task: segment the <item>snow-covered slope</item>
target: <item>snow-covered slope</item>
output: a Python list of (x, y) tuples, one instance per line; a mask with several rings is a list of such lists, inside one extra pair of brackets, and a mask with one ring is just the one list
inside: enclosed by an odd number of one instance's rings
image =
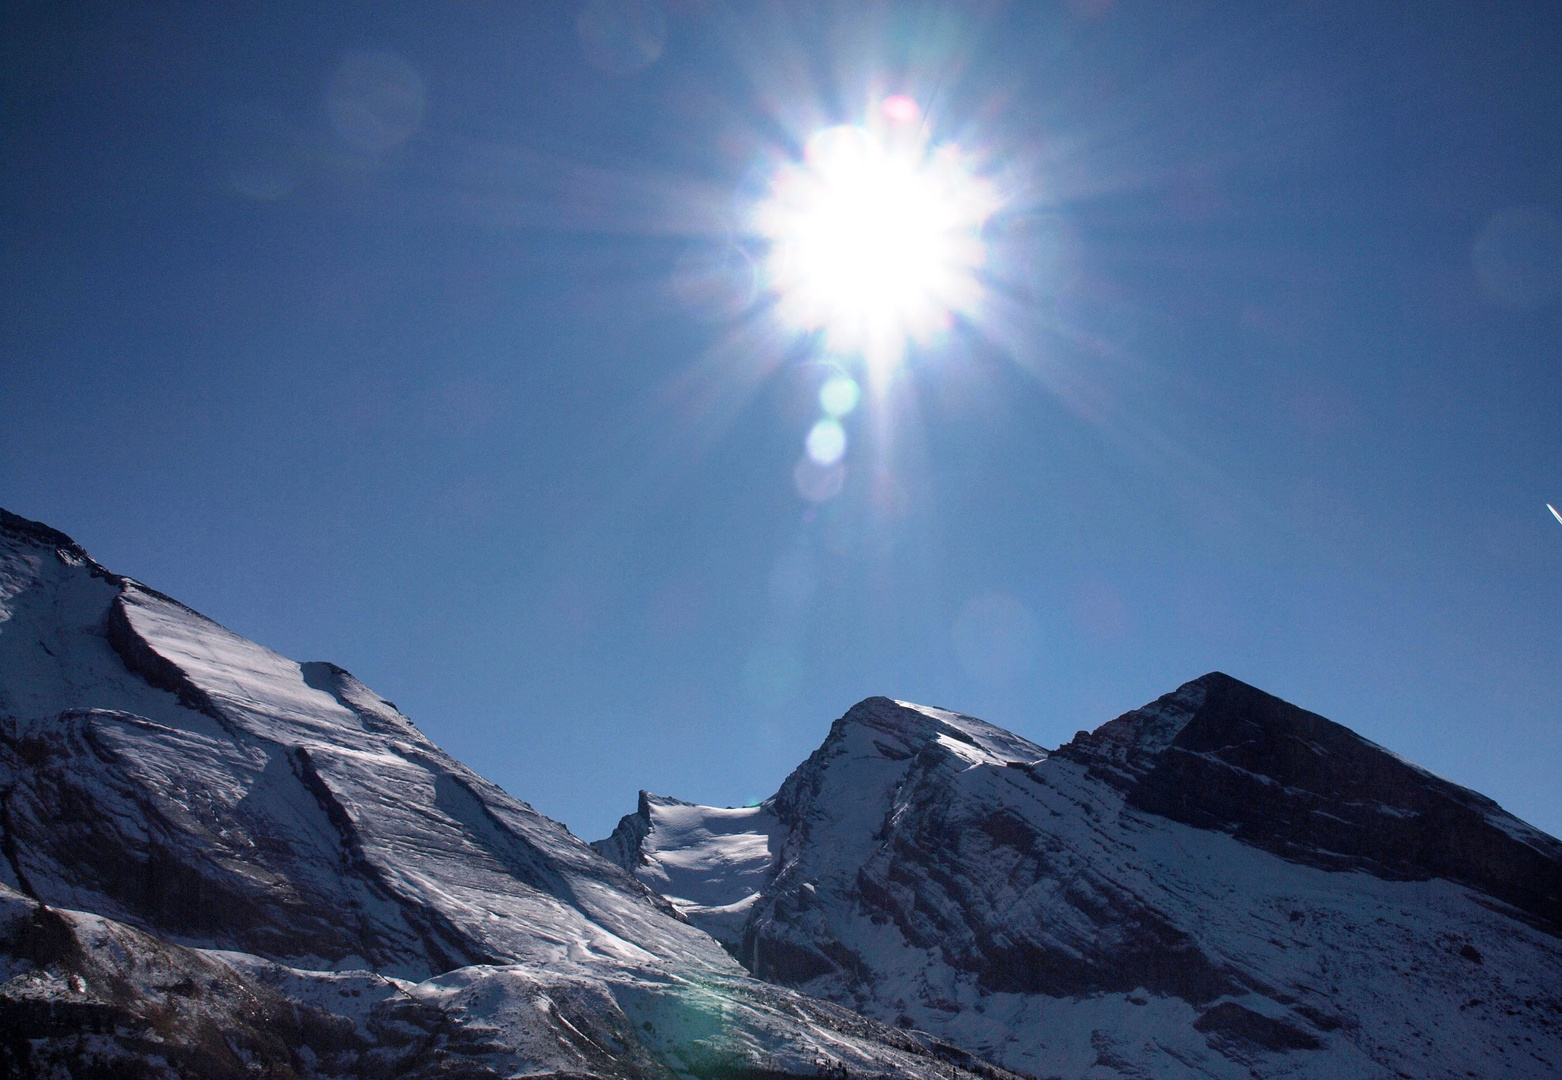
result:
[(736, 866), (730, 889), (708, 875), (701, 887), (747, 915), (740, 932), (717, 919), (708, 926), (755, 973), (957, 1045), (1011, 1069), (1058, 1077), (1537, 1077), (1562, 1075), (1562, 844), (1506, 814), (1490, 800), (1427, 773), (1341, 727), (1220, 674), (1208, 675), (1051, 753), (973, 718), (881, 698), (867, 699), (835, 723), (823, 745), (751, 817), (751, 834), (699, 824), (730, 814), (648, 796), (599, 849), (669, 896), (698, 926), (712, 916), (676, 891), (689, 837), (703, 867)]
[(722, 947), (617, 865), (440, 751), (392, 706), (333, 664), (296, 663), (236, 635), (154, 590), (102, 569), (65, 535), (0, 510), (0, 1071), (8, 1075), (75, 1075), (99, 1066), (132, 1075), (513, 1075), (684, 1076), (764, 1072), (811, 1074), (827, 1069), (943, 1077), (950, 1067), (912, 1038), (831, 1005), (752, 980)]
[[(772, 866), (786, 832), (770, 807), (714, 808), (694, 805), (641, 792), (638, 813), (624, 818), (614, 835), (593, 845), (617, 866), (635, 866), (641, 880), (672, 902), (676, 909), (731, 950), (736, 951), (752, 906), (772, 875)], [(654, 820), (654, 833), (647, 825)]]

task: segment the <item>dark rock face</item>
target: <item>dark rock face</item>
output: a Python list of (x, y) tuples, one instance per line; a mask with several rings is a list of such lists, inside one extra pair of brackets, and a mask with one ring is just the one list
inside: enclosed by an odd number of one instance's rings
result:
[[(1135, 761), (1136, 778), (1127, 784), (1129, 802), (1138, 808), (1199, 827), (1219, 830), (1288, 859), (1328, 869), (1354, 869), (1393, 879), (1420, 880), (1443, 878), (1476, 888), (1525, 912), (1555, 930), (1562, 931), (1562, 843), (1515, 821), (1490, 799), (1420, 769), (1344, 727), (1224, 675), (1216, 672), (1196, 681), (1204, 698), (1167, 747)], [(1090, 765), (1111, 741), (1113, 725), (1134, 726), (1132, 713), (1058, 751)], [(1174, 708), (1170, 695), (1155, 704)]]
[(336, 1072), (346, 1059), (355, 1063), (368, 1047), (349, 1021), (312, 1007), (297, 1005), (219, 961), (128, 928), (0, 895), (0, 966), (23, 969), (0, 990), (0, 1075), (19, 1078), (77, 1076), (152, 1078), (195, 1076), (226, 1080), (259, 1075), (282, 1077), (309, 1075), (312, 1063)]
[(0, 530), (36, 548), (46, 550), (51, 549), (59, 553), (62, 559), (74, 559), (78, 564), (90, 561), (86, 551), (67, 535), (43, 523), (30, 520), (0, 507)]
[[(896, 1075), (925, 1080), (1022, 1080), (948, 1047), (925, 1047), (910, 1036), (839, 1008), (741, 977), (710, 975), (689, 995), (663, 984), (626, 978), (584, 979), (515, 966), (455, 971), (427, 986), (399, 983), (368, 972), (307, 972), (236, 954), (215, 957), (95, 916), (49, 908), (0, 887), (0, 1076), (28, 1080), (65, 1077), (112, 1080), (301, 1080), (305, 1078), (490, 1080), (518, 1076), (613, 1080), (801, 1080), (805, 1076)], [(804, 1055), (793, 1063), (723, 1044), (726, 1030), (738, 1029), (740, 1044), (755, 1035), (776, 1037), (781, 1022), (794, 1023)], [(827, 1057), (817, 1042), (838, 1047), (873, 1047), (881, 1056), (841, 1061)], [(722, 1019), (721, 1008), (769, 1019), (750, 1030)], [(692, 1020), (699, 1031), (692, 1043), (687, 1028)]]
[(622, 818), (612, 834), (604, 840), (593, 842), (593, 847), (607, 859), (631, 873), (645, 861), (640, 848), (649, 832), (651, 815), (648, 792), (640, 791), (637, 812)]
[[(363, 942), (340, 914), (356, 905), (347, 888), (330, 889), (330, 878), (268, 872), (243, 857), (255, 843), (253, 824), (219, 804), (205, 806), (199, 824), (178, 789), (165, 794), (151, 790), (140, 768), (139, 753), (164, 738), (177, 744), (176, 734), (132, 715), (86, 710), (62, 716), (19, 737), (16, 722), (0, 720), (0, 764), (12, 780), (0, 799), (12, 872), (21, 891), (59, 903), (81, 903), (169, 934), (210, 941), (265, 954), (334, 957), (376, 953), (376, 942)], [(307, 805), (308, 787), (289, 769), (287, 778), (297, 785), (296, 800)]]
[(1317, 1037), (1291, 1023), (1269, 1017), (1232, 1002), (1224, 1002), (1205, 1011), (1193, 1024), (1194, 1029), (1211, 1035), (1271, 1051), (1302, 1050), (1316, 1050), (1321, 1044)]

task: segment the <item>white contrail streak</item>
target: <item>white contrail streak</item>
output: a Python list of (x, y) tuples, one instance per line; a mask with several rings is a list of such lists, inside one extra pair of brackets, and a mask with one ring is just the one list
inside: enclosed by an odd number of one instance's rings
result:
[(1547, 508), (1558, 521), (1560, 523), (1562, 523), (1562, 514), (1555, 507), (1548, 503), (1546, 503)]

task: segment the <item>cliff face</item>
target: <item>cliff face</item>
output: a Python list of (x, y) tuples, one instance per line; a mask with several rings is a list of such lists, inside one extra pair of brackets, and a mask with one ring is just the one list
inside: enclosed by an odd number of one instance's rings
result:
[[(775, 816), (769, 862), (746, 871), (755, 888), (742, 928), (723, 940), (760, 977), (827, 997), (1015, 1069), (1045, 1076), (1544, 1076), (1562, 1067), (1562, 948), (1556, 915), (1562, 844), (1506, 814), (1488, 799), (1429, 774), (1341, 727), (1221, 674), (1208, 675), (1051, 753), (967, 716), (878, 698), (862, 702), (835, 723), (823, 744), (758, 811)], [(677, 857), (699, 808), (683, 804), (677, 829), (661, 826), (664, 801), (650, 797), (617, 835), (643, 837), (622, 861), (650, 884)], [(673, 890), (667, 895), (697, 926), (709, 916)]]
[(944, 1076), (950, 1067), (912, 1038), (840, 1008), (752, 980), (718, 943), (680, 917), (667, 901), (554, 823), (446, 756), (390, 704), (333, 664), (294, 662), (239, 637), (164, 595), (101, 568), (63, 534), (0, 511), (0, 1059), (7, 1075), (274, 1075), (517, 1075), (675, 1076), (815, 1072), (822, 1068)]

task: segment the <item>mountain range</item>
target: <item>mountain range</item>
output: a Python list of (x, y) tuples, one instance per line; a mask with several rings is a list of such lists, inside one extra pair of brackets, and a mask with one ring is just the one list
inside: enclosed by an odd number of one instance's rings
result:
[(1052, 752), (960, 713), (875, 697), (853, 706), (770, 800), (748, 808), (709, 808), (644, 792), (610, 838), (589, 845), (442, 752), (390, 703), (332, 663), (297, 663), (236, 635), (165, 595), (99, 565), (64, 533), (0, 510), (0, 1071), (15, 1077), (598, 1077), (778, 1079), (785, 1076), (940, 1077), (1530, 1077), (1562, 1075), (1562, 845), (1475, 793), (1429, 773), (1341, 727), (1222, 674), (1209, 674)]

